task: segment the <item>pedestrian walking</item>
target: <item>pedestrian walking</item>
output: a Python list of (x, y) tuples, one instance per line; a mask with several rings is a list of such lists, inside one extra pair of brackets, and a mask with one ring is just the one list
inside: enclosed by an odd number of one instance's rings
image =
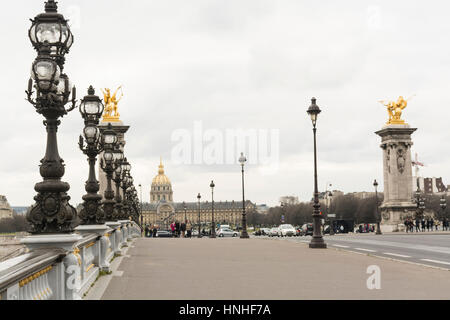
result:
[(149, 235), (149, 227), (150, 226), (146, 225), (144, 230), (145, 232), (145, 237), (148, 237)]
[(188, 238), (191, 238), (192, 234), (192, 226), (190, 222), (191, 221), (187, 221), (186, 227), (187, 235)]
[(415, 222), (416, 232), (420, 232), (420, 219), (418, 218), (417, 217)]
[(428, 217), (426, 220), (426, 226), (428, 233), (430, 230), (430, 220)]
[(182, 222), (180, 227), (181, 233), (181, 237), (184, 238), (185, 238), (186, 230), (186, 223), (184, 222), (183, 223)]
[(425, 232), (425, 220), (423, 217), (421, 223), (422, 232)]
[(157, 232), (158, 230), (156, 225), (154, 225), (153, 228), (153, 236), (154, 238), (157, 237)]
[(175, 235), (175, 224), (173, 221), (170, 226), (171, 230), (171, 234), (173, 238)]
[(432, 218), (430, 218), (430, 231), (433, 231), (434, 221), (434, 219)]
[(152, 225), (149, 229), (149, 237), (151, 238), (153, 234), (153, 227)]
[(181, 229), (180, 222), (177, 220), (176, 219), (175, 226), (176, 237), (180, 237)]

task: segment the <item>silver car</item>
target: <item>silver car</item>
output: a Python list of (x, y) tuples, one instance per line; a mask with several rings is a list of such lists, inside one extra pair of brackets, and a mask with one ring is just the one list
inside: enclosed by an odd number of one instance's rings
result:
[(222, 228), (217, 231), (217, 236), (220, 237), (237, 237), (239, 235), (238, 232), (232, 230), (228, 228)]

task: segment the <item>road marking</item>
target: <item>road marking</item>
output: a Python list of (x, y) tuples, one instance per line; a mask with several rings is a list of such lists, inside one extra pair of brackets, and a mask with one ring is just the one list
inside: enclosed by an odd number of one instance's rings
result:
[(355, 250), (365, 251), (370, 252), (376, 252), (376, 250), (367, 249), (361, 248), (355, 248)]
[(441, 261), (437, 260), (425, 259), (421, 259), (421, 261), (431, 262), (434, 263), (441, 264), (450, 265), (450, 262)]
[(341, 245), (333, 244), (333, 246), (343, 248), (349, 248), (349, 246)]
[(393, 253), (384, 253), (382, 254), (393, 256), (405, 258), (411, 258), (411, 256), (404, 255)]
[(120, 277), (122, 277), (124, 273), (124, 271), (117, 271), (115, 272), (114, 272), (113, 276)]

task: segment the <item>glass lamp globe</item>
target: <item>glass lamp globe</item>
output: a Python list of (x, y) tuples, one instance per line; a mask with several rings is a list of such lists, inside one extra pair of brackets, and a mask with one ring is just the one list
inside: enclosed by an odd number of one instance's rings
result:
[(110, 162), (113, 161), (113, 153), (109, 151), (105, 151), (107, 152), (104, 152), (103, 157), (106, 162)]

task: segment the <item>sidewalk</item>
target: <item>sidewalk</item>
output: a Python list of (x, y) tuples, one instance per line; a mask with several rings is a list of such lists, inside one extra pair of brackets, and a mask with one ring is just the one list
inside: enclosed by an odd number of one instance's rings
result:
[[(225, 299), (229, 300), (260, 299), (398, 299), (450, 299), (450, 273), (445, 271), (358, 254), (331, 249), (321, 250), (308, 248), (307, 244), (265, 239), (147, 239), (143, 238), (136, 241), (118, 267), (104, 293), (100, 294), (104, 300), (150, 299), (163, 300), (173, 300), (190, 299), (194, 300)], [(381, 290), (368, 290), (366, 283), (370, 275), (365, 272), (370, 265), (378, 265), (381, 269)]]

